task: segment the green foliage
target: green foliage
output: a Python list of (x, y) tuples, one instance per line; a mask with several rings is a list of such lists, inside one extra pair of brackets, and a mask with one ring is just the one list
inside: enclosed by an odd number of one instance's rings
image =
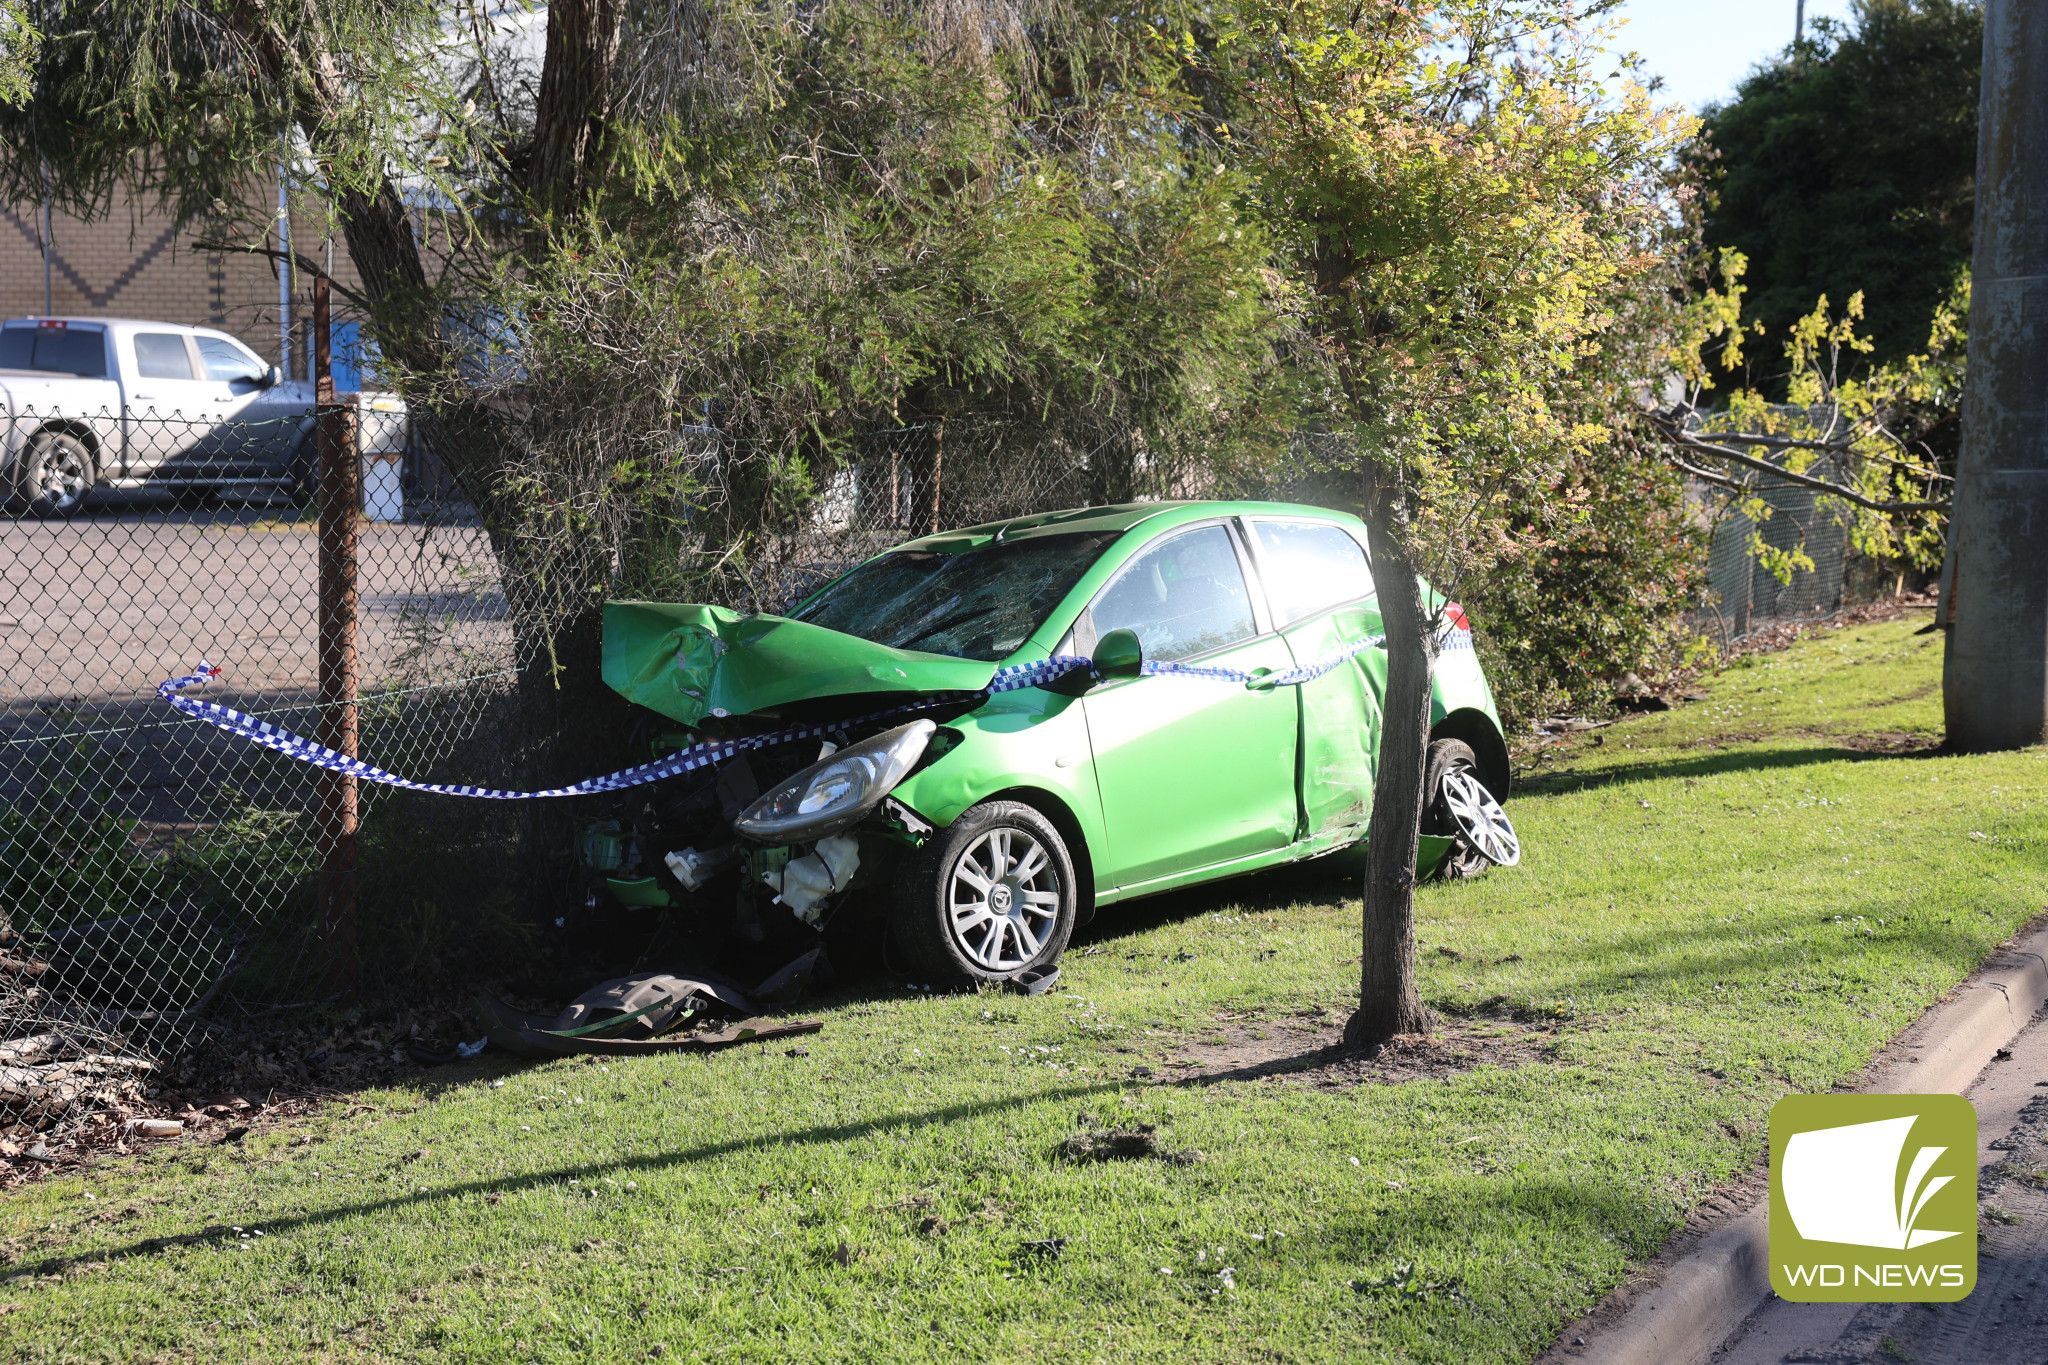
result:
[(1500, 512), (1567, 480), (1569, 467), (1612, 438), (1613, 385), (1600, 382), (1591, 408), (1572, 397), (1633, 290), (1652, 275), (1672, 220), (1667, 184), (1658, 167), (1687, 126), (1677, 111), (1653, 109), (1639, 85), (1608, 95), (1598, 26), (1582, 26), (1582, 7), (1545, 3), (1460, 3), (1426, 7), (1245, 0), (1221, 47), (1244, 104), (1235, 131), (1263, 215), (1304, 297), (1314, 364), (1328, 377), (1327, 410), (1398, 488), (1398, 514), (1440, 581), (1462, 577), (1507, 551)]
[(1541, 716), (1602, 707), (1613, 696), (1613, 680), (1631, 670), (1651, 675), (1677, 663), (1692, 638), (1682, 615), (1695, 601), (1705, 570), (1704, 533), (1686, 505), (1682, 480), (1661, 457), (1633, 437), (1622, 437), (1567, 470), (1557, 483), (1516, 503), (1515, 553), (1500, 556), (1462, 591), (1497, 705), (1511, 734)]
[(0, 0), (0, 106), (17, 104), (28, 98), (32, 85), (33, 72), (42, 47), (43, 35), (30, 12), (28, 0)]
[(281, 160), (321, 181), (331, 202), (374, 194), (394, 172), (451, 195), (462, 193), (449, 172), (455, 161), (469, 155), (476, 123), (473, 106), (466, 110), (462, 73), (472, 68), (458, 31), (443, 29), (441, 7), (418, 0), (326, 0), (303, 6), (246, 5), (233, 0), (50, 0), (36, 9), (46, 37), (30, 73), (27, 98), (12, 108), (0, 99), (0, 188), (15, 201), (41, 197), (45, 161), (52, 173), (47, 186), (60, 208), (88, 218), (106, 210), (113, 187), (123, 181), (163, 202), (180, 221), (264, 227), (265, 197), (249, 194), (250, 183), (275, 182)]
[[(1689, 387), (1687, 409), (1697, 415), (1684, 431), (1665, 423), (1667, 436), (1681, 454), (1720, 464), (1704, 475), (1734, 508), (1759, 524), (1772, 514), (1759, 490), (1782, 482), (1772, 469), (1822, 480), (1818, 503), (1851, 526), (1852, 545), (1869, 558), (1922, 570), (1938, 568), (1945, 550), (1947, 491), (1953, 482), (1966, 354), (1969, 279), (1958, 275), (1947, 298), (1935, 309), (1924, 350), (1873, 366), (1857, 363), (1877, 347), (1860, 329), (1865, 299), (1855, 292), (1837, 313), (1825, 295), (1787, 330), (1779, 378), (1782, 400), (1748, 384), (1719, 392), (1709, 409), (1717, 371), (1749, 377), (1744, 334), (1753, 348), (1767, 333), (1762, 323), (1743, 324), (1746, 259), (1736, 251), (1720, 252), (1720, 284), (1703, 289), (1686, 305), (1671, 361)], [(1750, 553), (1782, 582), (1813, 564), (1799, 547), (1773, 548), (1753, 531)]]
[(705, 92), (683, 91), (632, 122), (634, 158), (583, 213), (550, 219), (547, 249), (516, 260), (481, 288), (519, 358), (507, 380), (531, 410), (534, 459), (515, 461), (502, 487), (528, 514), (521, 530), (536, 547), (588, 534), (613, 544), (644, 588), (729, 595), (749, 583), (763, 539), (795, 526), (870, 431), (945, 424), (948, 457), (999, 465), (1006, 457), (1087, 467), (1100, 493), (1125, 495), (1133, 466), (1275, 444), (1288, 399), (1271, 341), (1284, 320), (1263, 267), (1269, 242), (1238, 210), (1245, 178), (1227, 166), (1156, 18), (1133, 26), (1126, 11), (1068, 11), (1004, 45), (930, 29), (928, 9), (840, 0), (800, 11), (707, 5), (701, 42), (749, 59)]
[(52, 742), (44, 777), (27, 796), (0, 810), (0, 907), (22, 933), (52, 927), (44, 907), (82, 907), (87, 917), (122, 914), (161, 903), (167, 893), (167, 861), (147, 856), (136, 842), (137, 822), (107, 812), (106, 796), (120, 774), (103, 749), (88, 738)]
[[(1780, 336), (1789, 332), (1821, 296), (1842, 300), (1860, 290), (1866, 298), (1872, 364), (1899, 364), (1919, 348), (1970, 254), (1983, 10), (1974, 0), (1859, 0), (1849, 25), (1819, 18), (1808, 41), (1787, 50), (1746, 79), (1729, 102), (1706, 110), (1701, 137), (1688, 154), (1716, 191), (1704, 214), (1705, 241), (1716, 250), (1738, 251), (1748, 260), (1750, 291), (1742, 316)], [(1754, 382), (1774, 396), (1783, 397), (1773, 353)]]

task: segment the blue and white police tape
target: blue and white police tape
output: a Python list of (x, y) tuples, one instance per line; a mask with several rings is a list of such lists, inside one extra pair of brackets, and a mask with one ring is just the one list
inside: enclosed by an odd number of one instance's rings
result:
[[(203, 661), (193, 674), (162, 682), (157, 693), (182, 713), (309, 764), (381, 785), (446, 795), (501, 800), (575, 796), (626, 789), (686, 773), (750, 751), (839, 734), (880, 721), (956, 704), (972, 698), (1043, 685), (1077, 671), (1093, 669), (1089, 658), (1056, 655), (1043, 661), (998, 669), (982, 692), (932, 698), (837, 722), (791, 727), (763, 734), (701, 743), (645, 764), (557, 788), (525, 791), (417, 782), (347, 756), (283, 728), (219, 704), (180, 694), (217, 676), (220, 670)], [(1147, 661), (1142, 670), (1152, 676), (1186, 676), (1251, 685), (1286, 686), (1311, 681), (1384, 640), (1381, 635), (1356, 643), (1317, 664), (1280, 673), (1258, 672)]]

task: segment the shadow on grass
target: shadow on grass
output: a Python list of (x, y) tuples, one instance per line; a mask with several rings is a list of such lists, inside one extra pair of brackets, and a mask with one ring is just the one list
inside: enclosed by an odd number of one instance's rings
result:
[[(1534, 1174), (1524, 1170), (1481, 1175), (1421, 1198), (1385, 1194), (1383, 1206), (1349, 1211), (1320, 1232), (1291, 1242), (1312, 1257), (1366, 1266), (1419, 1241), (1450, 1245), (1469, 1240), (1476, 1229), (1544, 1227), (1611, 1239), (1629, 1256), (1648, 1255), (1678, 1225), (1667, 1197), (1608, 1173)], [(666, 1169), (749, 1150), (831, 1142), (971, 1118), (1029, 1103), (1067, 1102), (1121, 1089), (1118, 1084), (1098, 1083), (876, 1120), (817, 1127), (708, 1144), (677, 1152), (563, 1166), (543, 1172), (462, 1183), (270, 1219), (251, 1217), (239, 1228), (217, 1223), (189, 1233), (154, 1236), (111, 1248), (16, 1262), (0, 1282), (87, 1272), (188, 1247), (238, 1242), (259, 1227), (266, 1236), (318, 1230), (358, 1216), (389, 1215), (466, 1198), (499, 1196)]]
[(1092, 946), (1113, 943), (1212, 912), (1240, 908), (1252, 912), (1284, 910), (1306, 905), (1327, 905), (1333, 901), (1356, 901), (1359, 894), (1358, 877), (1343, 874), (1332, 860), (1325, 858), (1287, 865), (1105, 907), (1073, 937), (1069, 955)]
[[(1043, 1102), (1059, 1103), (1127, 1089), (1127, 1082), (1117, 1081), (1059, 1088), (985, 1101), (957, 1104), (934, 1110), (732, 1139), (671, 1152), (570, 1166), (519, 1176), (465, 1182), (436, 1190), (362, 1201), (320, 1211), (259, 1221), (266, 1235), (317, 1227), (357, 1215), (383, 1213), (467, 1196), (515, 1193), (578, 1179), (647, 1172), (711, 1160), (747, 1150), (826, 1144), (962, 1121)], [(123, 1246), (83, 1254), (14, 1263), (0, 1281), (64, 1273), (75, 1268), (111, 1264), (175, 1247), (239, 1239), (234, 1228), (218, 1223), (195, 1232), (148, 1238)]]
[[(1900, 736), (1901, 747), (1893, 749), (1873, 746), (1894, 736), (1844, 735), (1817, 739), (1837, 741), (1796, 748), (1771, 748), (1708, 752), (1685, 757), (1631, 762), (1582, 774), (1568, 770), (1517, 778), (1516, 791), (1534, 795), (1560, 795), (1619, 782), (1652, 781), (1702, 777), (1737, 772), (1760, 772), (1826, 764), (1945, 757), (1949, 752), (1941, 741), (1930, 738), (1923, 748), (1905, 744), (1914, 737)], [(1729, 740), (1733, 743), (1763, 743), (1789, 736), (1763, 736), (1748, 740)]]

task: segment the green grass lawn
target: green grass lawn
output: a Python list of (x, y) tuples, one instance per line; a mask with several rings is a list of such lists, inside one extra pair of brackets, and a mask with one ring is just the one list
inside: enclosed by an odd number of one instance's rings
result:
[[(22, 1191), (0, 1208), (0, 1358), (23, 1361), (356, 1359), (452, 1361), (642, 1360), (825, 1361), (1518, 1361), (1529, 1357), (1661, 1244), (1706, 1191), (1754, 1164), (1775, 1097), (1836, 1086), (2048, 900), (2047, 751), (1959, 758), (1873, 753), (1938, 738), (1941, 636), (1913, 634), (1926, 617), (1828, 632), (1710, 679), (1710, 699), (1586, 737), (1511, 805), (1528, 850), (1523, 867), (1419, 894), (1424, 990), (1458, 1037), (1512, 1034), (1526, 1059), (1396, 1084), (1316, 1085), (1289, 1078), (1179, 1082), (1165, 1060), (1218, 1031), (1339, 1020), (1356, 977), (1357, 908), (1339, 883), (1304, 870), (1106, 911), (1069, 956), (1063, 993), (1037, 998), (920, 995), (876, 981), (821, 1002), (822, 1035), (706, 1057), (446, 1068), (420, 1080), (235, 1147), (177, 1146)], [(1073, 1162), (1058, 1150), (1079, 1129), (1143, 1123), (1205, 1159)]]

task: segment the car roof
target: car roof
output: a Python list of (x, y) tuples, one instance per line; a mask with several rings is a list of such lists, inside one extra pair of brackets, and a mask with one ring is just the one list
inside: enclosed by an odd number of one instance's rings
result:
[(1359, 526), (1358, 518), (1348, 513), (1304, 504), (1240, 500), (1157, 500), (1088, 507), (1029, 515), (948, 530), (907, 542), (896, 548), (949, 550), (963, 548), (962, 538), (1000, 537), (1006, 542), (1049, 535), (1127, 531), (1156, 517), (1174, 525), (1211, 516), (1248, 515), (1305, 516)]
[(184, 324), (159, 320), (152, 320), (117, 317), (94, 317), (67, 315), (28, 315), (5, 319), (5, 326), (32, 326), (46, 321), (103, 328), (114, 327), (172, 329), (235, 339), (232, 335), (212, 326), (201, 324)]

